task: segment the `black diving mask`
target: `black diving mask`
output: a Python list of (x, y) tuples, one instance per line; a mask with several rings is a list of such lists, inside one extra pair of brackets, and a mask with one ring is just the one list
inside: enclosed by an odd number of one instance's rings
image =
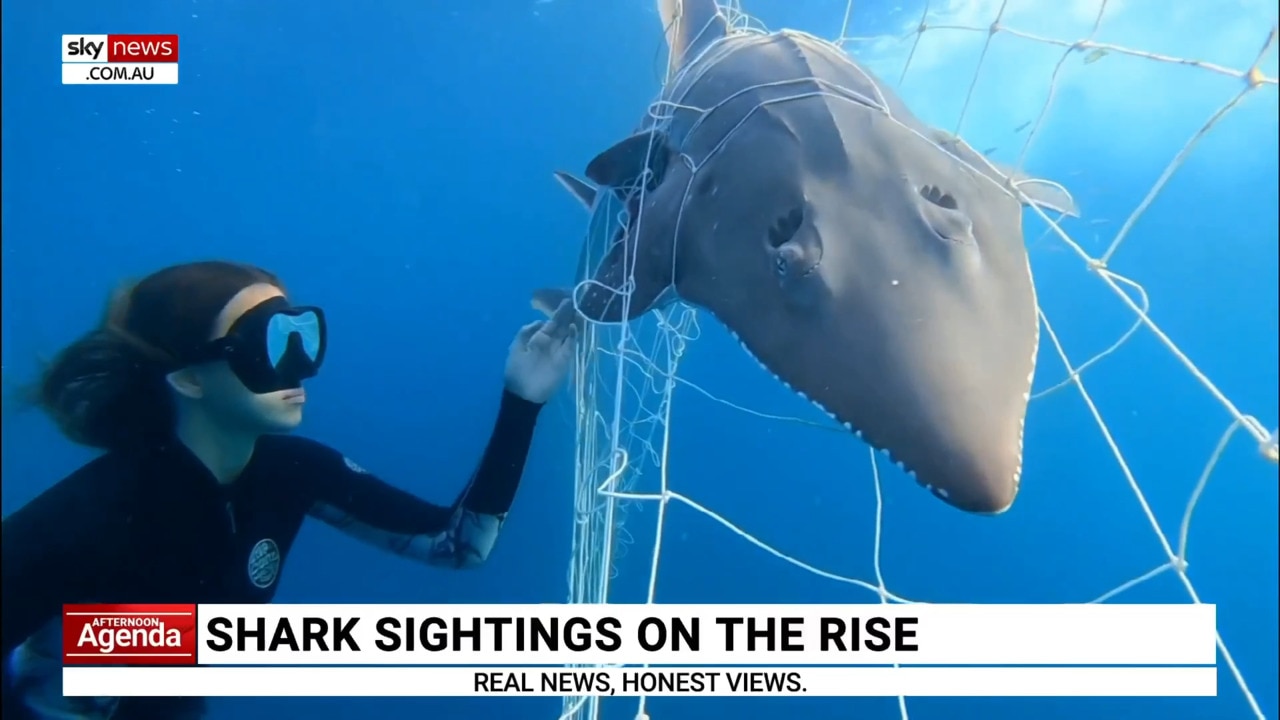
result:
[(237, 378), (254, 394), (264, 394), (301, 387), (302, 380), (316, 376), (323, 361), (327, 345), (327, 327), (322, 309), (312, 306), (292, 306), (284, 297), (274, 297), (248, 310), (234, 323), (225, 336), (209, 343), (197, 354), (196, 362), (227, 361)]

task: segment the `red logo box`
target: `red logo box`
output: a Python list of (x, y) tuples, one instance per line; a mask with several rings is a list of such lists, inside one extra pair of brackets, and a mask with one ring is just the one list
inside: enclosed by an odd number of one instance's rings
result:
[(196, 606), (192, 604), (96, 604), (92, 605), (63, 605), (63, 665), (196, 665)]
[(177, 34), (110, 34), (107, 37), (107, 61), (114, 63), (128, 62), (137, 63), (177, 63), (179, 55), (179, 39)]

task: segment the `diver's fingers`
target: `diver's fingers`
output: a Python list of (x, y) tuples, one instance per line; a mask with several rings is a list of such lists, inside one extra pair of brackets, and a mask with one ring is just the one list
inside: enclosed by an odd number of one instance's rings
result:
[(567, 299), (561, 302), (548, 322), (544, 330), (548, 336), (557, 341), (562, 341), (575, 326), (576, 310), (571, 299)]
[(523, 349), (527, 347), (539, 329), (544, 325), (544, 321), (534, 321), (523, 326), (518, 332), (512, 343), (512, 349)]
[(557, 342), (551, 333), (554, 331), (553, 320), (539, 322), (539, 327), (533, 334), (529, 340), (527, 345), (530, 351), (539, 352), (545, 352)]
[(535, 338), (545, 336), (548, 343), (558, 343), (562, 341), (574, 326), (574, 321), (576, 312), (570, 300), (565, 300), (557, 308), (553, 315), (535, 336)]
[(570, 325), (568, 330), (558, 342), (555, 351), (558, 355), (567, 355), (573, 353), (576, 345), (576, 340), (578, 333), (578, 327), (575, 325)]

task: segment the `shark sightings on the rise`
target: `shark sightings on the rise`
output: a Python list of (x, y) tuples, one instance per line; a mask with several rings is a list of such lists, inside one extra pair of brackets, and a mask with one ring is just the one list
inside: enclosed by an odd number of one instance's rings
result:
[[(639, 131), (592, 159), (582, 180), (562, 172), (556, 176), (587, 208), (597, 208), (605, 197), (626, 203), (628, 223), (589, 255), (603, 259), (590, 268), (586, 246), (578, 270), (576, 303), (583, 316), (597, 322), (622, 322), (624, 281), (632, 277), (627, 320), (678, 298), (712, 313), (768, 371), (895, 461), (943, 501), (970, 513), (1000, 513), (1012, 505), (1021, 482), (1023, 429), (1039, 338), (1037, 302), (1022, 232), (1022, 200), (1075, 215), (1073, 201), (1060, 185), (1026, 178), (994, 165), (962, 140), (923, 124), (887, 87), (835, 46), (790, 29), (768, 34), (731, 31), (713, 0), (657, 0), (672, 60), (667, 84)], [(553, 309), (571, 291), (547, 288), (534, 293), (534, 306)]]

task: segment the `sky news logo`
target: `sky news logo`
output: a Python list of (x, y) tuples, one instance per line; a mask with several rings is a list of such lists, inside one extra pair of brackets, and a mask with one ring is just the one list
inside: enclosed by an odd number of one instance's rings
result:
[(179, 37), (175, 34), (106, 34), (100, 35), (62, 35), (62, 84), (178, 84)]

